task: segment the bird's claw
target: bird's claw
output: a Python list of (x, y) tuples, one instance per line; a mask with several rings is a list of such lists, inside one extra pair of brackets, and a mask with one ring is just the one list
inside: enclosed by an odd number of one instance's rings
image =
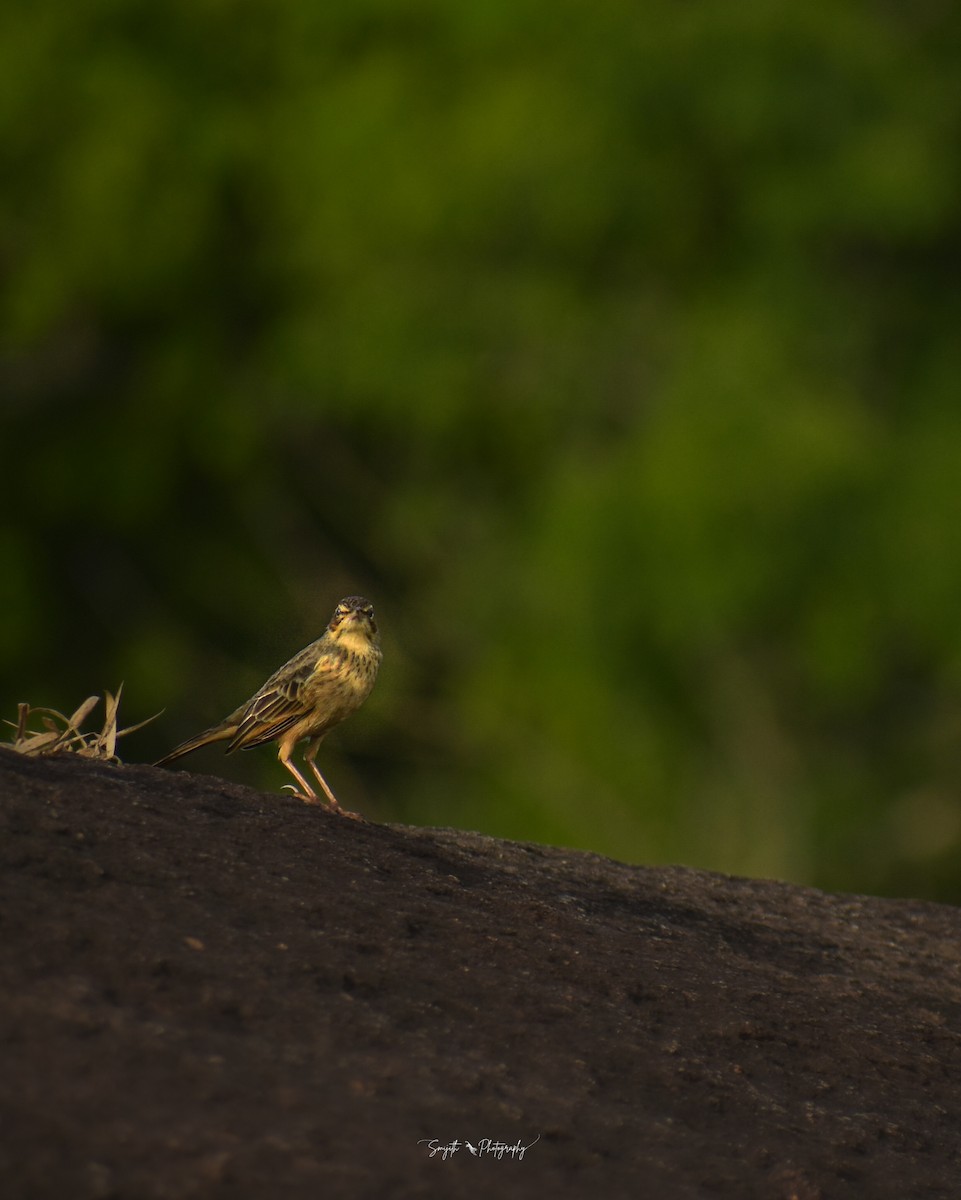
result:
[(292, 784), (284, 784), (281, 790), (289, 792), (308, 805), (321, 807), (330, 812), (356, 821), (365, 822), (365, 818), (361, 814), (342, 808), (338, 802), (330, 803), (323, 800), (315, 794), (306, 792)]
[(318, 805), (322, 803), (316, 795), (306, 792), (295, 785), (286, 784), (281, 786), (283, 791), (288, 791), (293, 795), (300, 799), (305, 803), (309, 804)]

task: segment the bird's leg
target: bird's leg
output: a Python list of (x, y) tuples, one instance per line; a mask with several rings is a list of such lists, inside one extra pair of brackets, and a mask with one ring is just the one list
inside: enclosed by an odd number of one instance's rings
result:
[(292, 746), (282, 741), (278, 749), (278, 757), (283, 766), (291, 773), (298, 782), (300, 790), (299, 794), (305, 803), (314, 804), (322, 803), (319, 798), (306, 780), (290, 760)]
[(310, 767), (328, 798), (331, 808), (345, 816), (351, 817), (355, 819), (363, 819), (357, 814), (343, 809), (340, 805), (316, 764), (315, 759), (322, 738), (318, 737), (310, 741), (304, 755), (304, 761)]
[(321, 739), (315, 738), (310, 741), (304, 755), (304, 761), (310, 767), (326, 795), (332, 807), (340, 808), (339, 802), (326, 782), (316, 764), (315, 759)]

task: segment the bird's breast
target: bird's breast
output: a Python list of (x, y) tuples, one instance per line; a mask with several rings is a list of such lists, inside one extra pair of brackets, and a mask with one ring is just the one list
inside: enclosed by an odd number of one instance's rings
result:
[(311, 681), (305, 686), (305, 692), (314, 692), (317, 700), (330, 709), (329, 716), (334, 720), (342, 719), (360, 705), (370, 692), (376, 679), (381, 657), (376, 646), (360, 651), (339, 647), (320, 657)]

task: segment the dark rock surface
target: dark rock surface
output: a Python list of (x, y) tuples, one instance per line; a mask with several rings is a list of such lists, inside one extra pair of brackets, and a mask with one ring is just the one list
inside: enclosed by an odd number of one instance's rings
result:
[[(366, 1197), (641, 1197), (653, 1200), (887, 1200), (961, 1196), (961, 911), (935, 905), (844, 896), (687, 870), (631, 867), (586, 854), (493, 840), (455, 831), (370, 825), (211, 778), (64, 758), (29, 761), (3, 749), (0, 753), (0, 1175), (3, 1199), (111, 1200)], [(469, 1151), (487, 1138), (531, 1146), (522, 1160)], [(462, 1143), (446, 1162), (420, 1139)]]

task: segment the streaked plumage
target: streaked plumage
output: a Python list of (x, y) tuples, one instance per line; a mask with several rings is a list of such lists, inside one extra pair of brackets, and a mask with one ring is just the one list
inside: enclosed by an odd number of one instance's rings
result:
[(277, 741), (279, 760), (296, 779), (305, 803), (322, 802), (289, 758), (295, 745), (303, 739), (310, 739), (303, 758), (311, 768), (333, 808), (343, 811), (314, 761), (321, 740), (331, 728), (353, 713), (371, 692), (382, 657), (372, 605), (363, 597), (351, 596), (340, 601), (323, 636), (299, 652), (268, 679), (252, 697), (215, 726), (182, 743), (155, 765), (163, 765), (206, 745), (225, 740), (227, 753)]

